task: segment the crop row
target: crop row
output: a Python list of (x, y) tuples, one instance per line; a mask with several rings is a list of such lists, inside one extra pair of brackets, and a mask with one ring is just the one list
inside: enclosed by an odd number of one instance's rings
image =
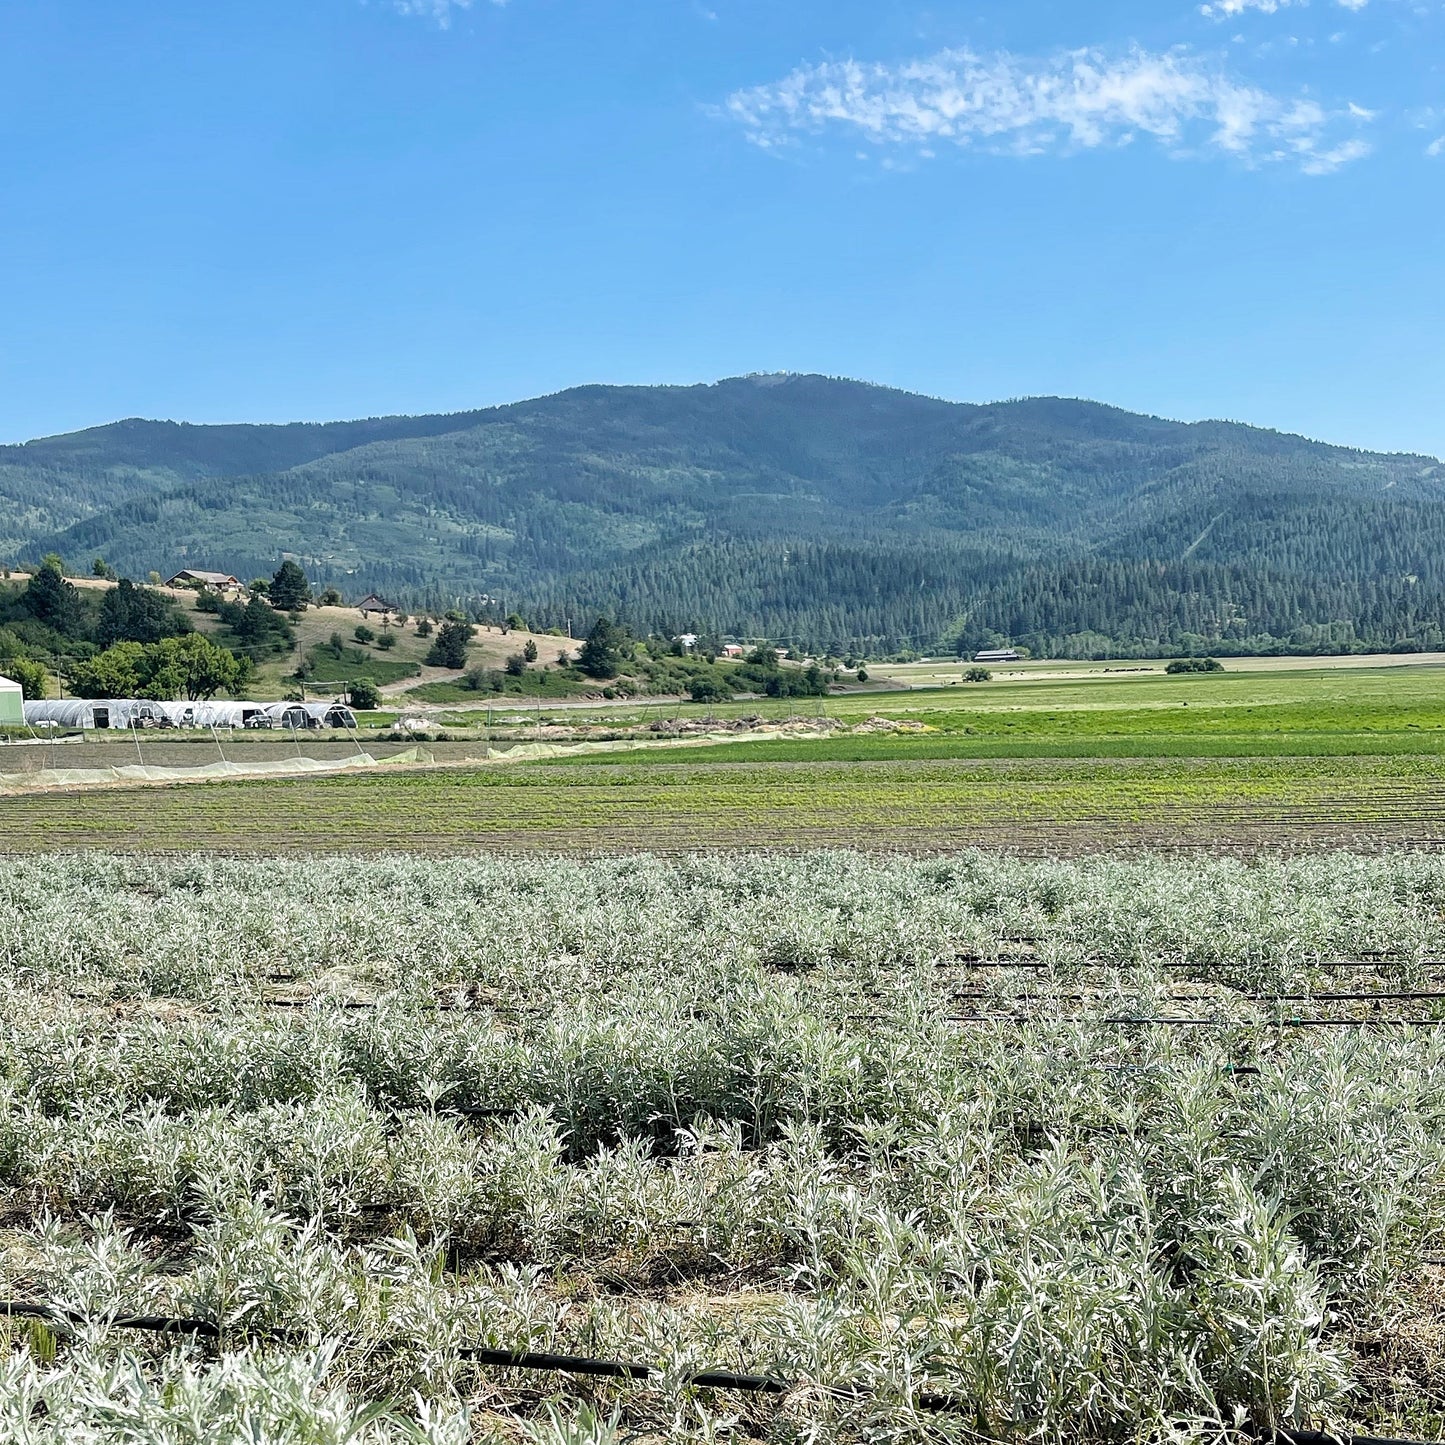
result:
[(45, 795), (0, 800), (6, 847), (15, 852), (73, 846), (163, 849), (186, 847), (203, 838), (209, 848), (265, 851), (402, 847), (415, 851), (531, 847), (562, 851), (851, 844), (936, 850), (1026, 840), (1053, 829), (1078, 848), (1115, 842), (1288, 843), (1290, 828), (1300, 827), (1303, 846), (1445, 840), (1445, 762), (1435, 757), (1377, 758), (926, 761), (614, 765), (585, 768), (527, 765), (315, 780), (276, 780)]
[[(261, 1438), (269, 1442), (679, 1439), (1219, 1439), (1237, 1425), (1436, 1430), (1431, 1280), (1445, 1225), (1445, 1029), (1277, 1029), (1277, 993), (1302, 994), (1312, 1010), (1356, 1007), (1325, 993), (1438, 991), (1445, 948), (1445, 859), (1416, 855), (1251, 860), (1120, 858), (1038, 863), (974, 853), (918, 861), (849, 854), (608, 860), (248, 859), (76, 856), (13, 860), (0, 877), (0, 1289), (17, 1310), (0, 1332), (0, 1439), (118, 1442)], [(644, 1380), (580, 1380), (480, 1365), (477, 1350), (636, 1359), (659, 1370)], [(702, 1393), (688, 1380), (705, 1368), (804, 1382), (782, 1398)], [(139, 1315), (201, 1320), (201, 1333), (146, 1337), (116, 1322)], [(1218, 1024), (1202, 1030), (1105, 1021), (1170, 1017), (1182, 996)], [(1000, 1021), (959, 1028), (959, 995)]]

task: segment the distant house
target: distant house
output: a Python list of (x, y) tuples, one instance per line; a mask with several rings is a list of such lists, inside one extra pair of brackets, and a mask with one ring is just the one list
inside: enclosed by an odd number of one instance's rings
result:
[(359, 605), (359, 610), (363, 616), (377, 615), (386, 616), (395, 611), (393, 605), (374, 594), (369, 594)]
[(222, 592), (242, 590), (243, 585), (239, 579), (229, 574), (192, 569), (186, 569), (179, 572), (169, 579), (166, 585), (173, 588), (192, 588), (203, 587)]
[(977, 652), (972, 660), (977, 663), (996, 663), (1015, 662), (1021, 660), (1021, 655), (1014, 649), (1007, 649), (985, 650)]
[(722, 655), (729, 658), (738, 658), (744, 656), (745, 650), (741, 645), (735, 644), (725, 644), (722, 649)]
[(679, 635), (672, 640), (679, 644), (686, 650), (691, 651), (696, 645), (698, 641), (698, 635), (690, 633), (685, 633)]

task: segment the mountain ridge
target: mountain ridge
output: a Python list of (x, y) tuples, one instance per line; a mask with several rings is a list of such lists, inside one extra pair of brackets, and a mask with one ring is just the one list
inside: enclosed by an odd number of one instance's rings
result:
[[(414, 605), (483, 608), (502, 598), (543, 622), (608, 607), (639, 627), (805, 637), (813, 644), (876, 649), (904, 635), (1024, 640), (1052, 648), (1257, 647), (1424, 645), (1445, 623), (1445, 465), (1425, 455), (1376, 453), (1226, 420), (1178, 422), (1072, 397), (965, 404), (850, 380), (792, 373), (668, 387), (590, 385), (474, 411), (317, 423), (199, 424), (129, 419), (0, 449), (0, 558), (55, 550), (81, 566), (96, 554), (133, 573), (211, 565), (251, 576), (294, 554), (320, 582), (388, 590)], [(1123, 568), (1117, 625), (1099, 632), (1089, 568)], [(909, 588), (930, 595), (921, 611)]]
[(323, 420), (197, 422), (184, 419), (132, 415), (63, 432), (43, 434), (20, 441), (0, 443), (0, 453), (78, 439), (123, 428), (153, 428), (171, 431), (322, 431), (333, 428), (375, 426), (391, 423), (440, 422), (482, 417), (520, 407), (533, 406), (584, 392), (691, 392), (745, 383), (760, 387), (797, 381), (817, 381), (848, 386), (955, 408), (984, 410), (1054, 404), (1084, 407), (1145, 422), (1180, 428), (1236, 428), (1260, 435), (1274, 436), (1333, 450), (1442, 464), (1442, 459), (1429, 454), (1407, 451), (1381, 451), (1225, 416), (1202, 417), (1192, 421), (1136, 410), (1088, 397), (1056, 393), (1027, 393), (980, 402), (962, 401), (936, 394), (899, 388), (863, 379), (803, 372), (745, 374), (699, 383), (581, 383), (529, 397), (456, 411), (425, 413), (392, 412)]

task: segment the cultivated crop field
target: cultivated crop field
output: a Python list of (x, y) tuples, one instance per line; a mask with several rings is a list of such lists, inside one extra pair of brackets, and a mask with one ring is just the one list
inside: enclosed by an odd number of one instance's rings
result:
[(477, 852), (506, 848), (572, 853), (859, 846), (928, 853), (978, 845), (1046, 853), (1095, 851), (1125, 846), (1296, 851), (1324, 847), (1438, 846), (1445, 838), (1445, 759), (1438, 755), (1316, 758), (895, 759), (829, 762), (823, 741), (821, 758), (754, 762), (748, 750), (774, 744), (744, 743), (733, 761), (715, 762), (706, 748), (682, 763), (666, 752), (619, 761), (532, 763), (318, 779), (249, 781), (0, 798), (0, 825), (8, 851), (103, 847), (150, 850), (368, 851)]
[(11, 862), (0, 889), (0, 1440), (32, 1442), (389, 1442), (687, 1440), (1208, 1440), (1291, 1425), (1440, 1439), (1445, 1403), (1445, 859), (1403, 854), (1258, 861), (1143, 858), (1030, 863), (976, 852), (923, 861), (819, 852), (791, 858), (218, 861), (91, 856)]

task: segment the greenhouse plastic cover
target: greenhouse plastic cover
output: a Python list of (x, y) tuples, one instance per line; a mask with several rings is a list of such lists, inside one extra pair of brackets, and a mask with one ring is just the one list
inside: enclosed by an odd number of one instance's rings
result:
[[(49, 768), (20, 773), (0, 773), (0, 792), (125, 783), (167, 783), (329, 773), (398, 765), (435, 765), (435, 755), (417, 745), (383, 760), (362, 752), (336, 761), (304, 757), (236, 762), (222, 761), (197, 767), (165, 767), (140, 764), (100, 768)], [(469, 767), (542, 760), (587, 754), (622, 753), (777, 738), (784, 735), (772, 730), (747, 733), (724, 732), (692, 735), (683, 738), (603, 740), (574, 743), (523, 743), (504, 750), (486, 748), (484, 757), (448, 760), (447, 766)]]
[(8, 791), (121, 783), (208, 781), (253, 777), (298, 775), (337, 772), (383, 766), (432, 763), (433, 755), (418, 746), (382, 760), (365, 753), (332, 760), (303, 757), (236, 762), (222, 761), (200, 766), (178, 767), (136, 765), (89, 768), (49, 768), (21, 773), (0, 774), (0, 791)]

